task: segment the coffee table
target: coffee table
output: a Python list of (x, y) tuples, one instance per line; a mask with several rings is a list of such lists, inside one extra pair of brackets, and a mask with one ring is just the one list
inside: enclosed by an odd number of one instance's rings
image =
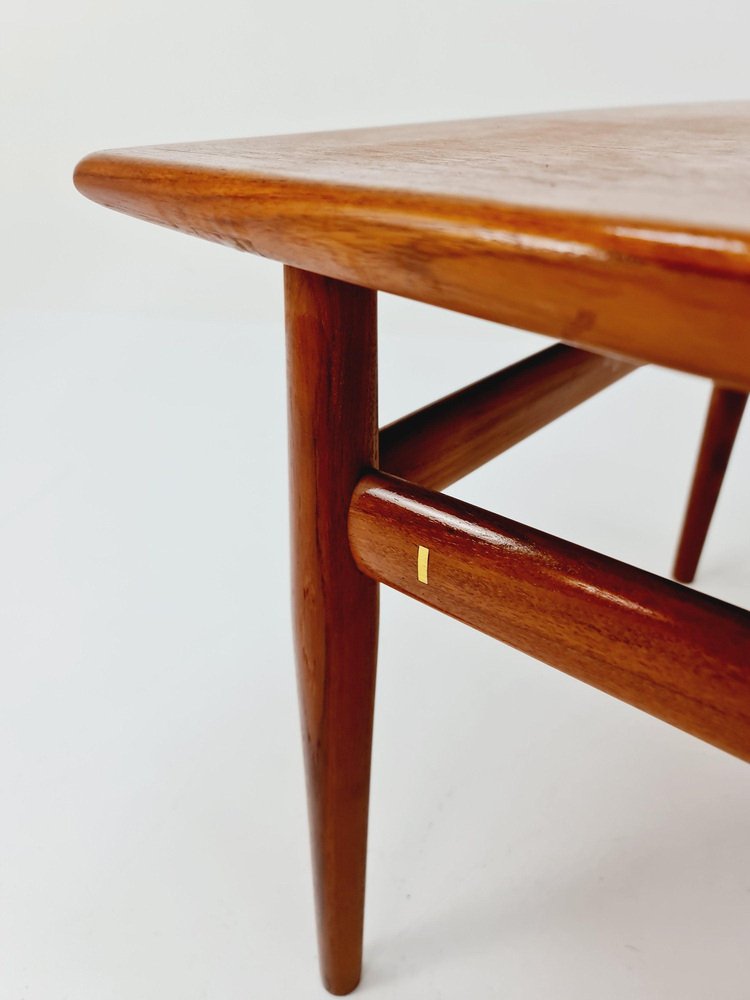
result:
[[(85, 196), (118, 211), (279, 261), (285, 264), (294, 622), (323, 979), (339, 995), (354, 989), (360, 978), (370, 761), (378, 621), (378, 583), (387, 584), (739, 757), (750, 760), (750, 613), (680, 585), (446, 495), (450, 484), (645, 362), (711, 378), (716, 386), (676, 571), (684, 580), (692, 576), (750, 384), (750, 102), (560, 113), (122, 149), (91, 154), (79, 163), (74, 180)], [(377, 417), (376, 291), (380, 290), (550, 336), (562, 342), (380, 429)]]

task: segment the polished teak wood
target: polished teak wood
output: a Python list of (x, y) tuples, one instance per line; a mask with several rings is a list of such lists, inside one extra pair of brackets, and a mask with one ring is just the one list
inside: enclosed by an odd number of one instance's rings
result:
[[(361, 479), (353, 495), (349, 520), (350, 541), (357, 564), (365, 573), (529, 654), (750, 762), (750, 613), (506, 518), (382, 473), (370, 473)], [(418, 547), (429, 550), (428, 583), (419, 580)]]
[(747, 400), (747, 393), (730, 390), (716, 385), (713, 390), (685, 517), (673, 571), (674, 578), (687, 583), (693, 580), (720, 491)]
[[(87, 156), (76, 169), (76, 185), (89, 197), (119, 211), (284, 262), (287, 323), (294, 624), (323, 978), (330, 991), (345, 994), (360, 980), (368, 802), (380, 580), (736, 755), (750, 760), (750, 614), (543, 532), (436, 493), (643, 363), (657, 363), (707, 376), (717, 383), (678, 560), (677, 575), (692, 574), (750, 382), (750, 103), (591, 111), (115, 150)], [(563, 342), (377, 430), (375, 289), (555, 336)]]
[(380, 433), (381, 465), (384, 470), (434, 489), (443, 489), (482, 465), (633, 370), (630, 364), (558, 344), (445, 397), (386, 426)]
[(563, 113), (137, 148), (94, 153), (77, 166), (75, 181), (85, 195), (114, 209), (316, 272), (549, 335), (574, 344), (640, 361), (646, 360), (707, 375), (737, 388), (750, 389), (750, 202), (746, 196), (750, 158), (750, 104), (727, 104)]
[(349, 501), (358, 478), (378, 460), (375, 295), (370, 291), (287, 267), (285, 277), (287, 322), (293, 598), (298, 677), (306, 769), (322, 975), (327, 988), (338, 995), (352, 991), (360, 977), (370, 762), (378, 619), (377, 586), (356, 569), (346, 537)]

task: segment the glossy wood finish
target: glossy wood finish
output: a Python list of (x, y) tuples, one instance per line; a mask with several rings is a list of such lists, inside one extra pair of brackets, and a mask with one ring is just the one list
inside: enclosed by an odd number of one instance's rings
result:
[[(382, 473), (366, 474), (354, 492), (349, 519), (349, 535), (354, 556), (363, 572), (663, 720), (744, 759), (750, 761), (750, 613), (540, 531)], [(429, 548), (429, 583), (418, 582), (417, 547)]]
[(373, 292), (287, 267), (285, 274), (288, 356), (291, 531), (295, 635), (318, 918), (320, 962), (324, 981), (331, 993), (344, 994), (355, 988), (360, 977), (369, 784), (378, 615), (377, 584), (360, 572), (353, 562), (347, 539), (347, 512), (352, 491), (363, 470), (377, 463), (376, 304)]
[(83, 194), (116, 210), (333, 277), (535, 331), (600, 352), (696, 372), (740, 389), (750, 389), (750, 201), (746, 195), (750, 158), (750, 102), (576, 112), (136, 148), (92, 154), (78, 165), (75, 180)]
[(380, 433), (381, 469), (431, 489), (441, 490), (592, 396), (633, 370), (627, 363), (558, 344), (443, 398), (385, 427)]
[(737, 433), (747, 401), (747, 394), (716, 386), (713, 390), (678, 549), (673, 571), (674, 578), (687, 583), (693, 580), (711, 521)]
[[(676, 572), (694, 569), (750, 381), (750, 102), (576, 112), (116, 150), (90, 155), (76, 168), (76, 186), (89, 197), (120, 212), (284, 262), (287, 321), (294, 625), (323, 981), (340, 995), (357, 986), (361, 964), (369, 782), (378, 616), (377, 581), (384, 582), (745, 760), (750, 760), (750, 614), (604, 556), (427, 489), (446, 486), (645, 361), (709, 376), (724, 387), (714, 396)], [(377, 431), (375, 288), (545, 334), (578, 347), (557, 345)], [(423, 485), (377, 471), (379, 436), (384, 467)]]

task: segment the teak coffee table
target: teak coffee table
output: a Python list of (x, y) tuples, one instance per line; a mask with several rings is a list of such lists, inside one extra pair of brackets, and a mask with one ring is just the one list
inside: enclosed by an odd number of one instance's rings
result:
[[(378, 620), (378, 583), (385, 583), (733, 754), (750, 761), (750, 613), (657, 576), (447, 496), (442, 489), (644, 362), (699, 374), (714, 381), (714, 396), (677, 568), (684, 579), (693, 573), (750, 383), (750, 102), (592, 111), (147, 147), (95, 153), (78, 164), (75, 184), (88, 197), (118, 211), (284, 262), (287, 324), (294, 616), (323, 978), (328, 989), (340, 995), (354, 989), (360, 977), (370, 759)], [(562, 342), (379, 430), (377, 420), (376, 289), (554, 337)]]

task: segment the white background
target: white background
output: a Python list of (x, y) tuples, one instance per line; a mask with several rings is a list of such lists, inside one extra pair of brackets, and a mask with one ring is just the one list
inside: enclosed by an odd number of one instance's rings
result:
[[(204, 3), (44, 0), (0, 9), (0, 193), (2, 199), (0, 377), (0, 1000), (179, 1000), (318, 997), (304, 801), (287, 604), (285, 406), (280, 267), (109, 213), (76, 195), (69, 176), (86, 151), (112, 146), (598, 105), (748, 97), (750, 9), (745, 2), (556, 2)], [(402, 597), (384, 592), (363, 995), (374, 998), (639, 998), (743, 1000), (750, 994), (750, 810), (747, 766)], [(663, 574), (669, 568), (707, 398), (706, 382), (654, 369), (641, 371), (453, 488), (457, 495)], [(382, 296), (381, 391), (383, 421), (544, 345), (542, 339)], [(702, 589), (747, 606), (750, 586), (750, 431), (743, 427), (697, 583)]]

